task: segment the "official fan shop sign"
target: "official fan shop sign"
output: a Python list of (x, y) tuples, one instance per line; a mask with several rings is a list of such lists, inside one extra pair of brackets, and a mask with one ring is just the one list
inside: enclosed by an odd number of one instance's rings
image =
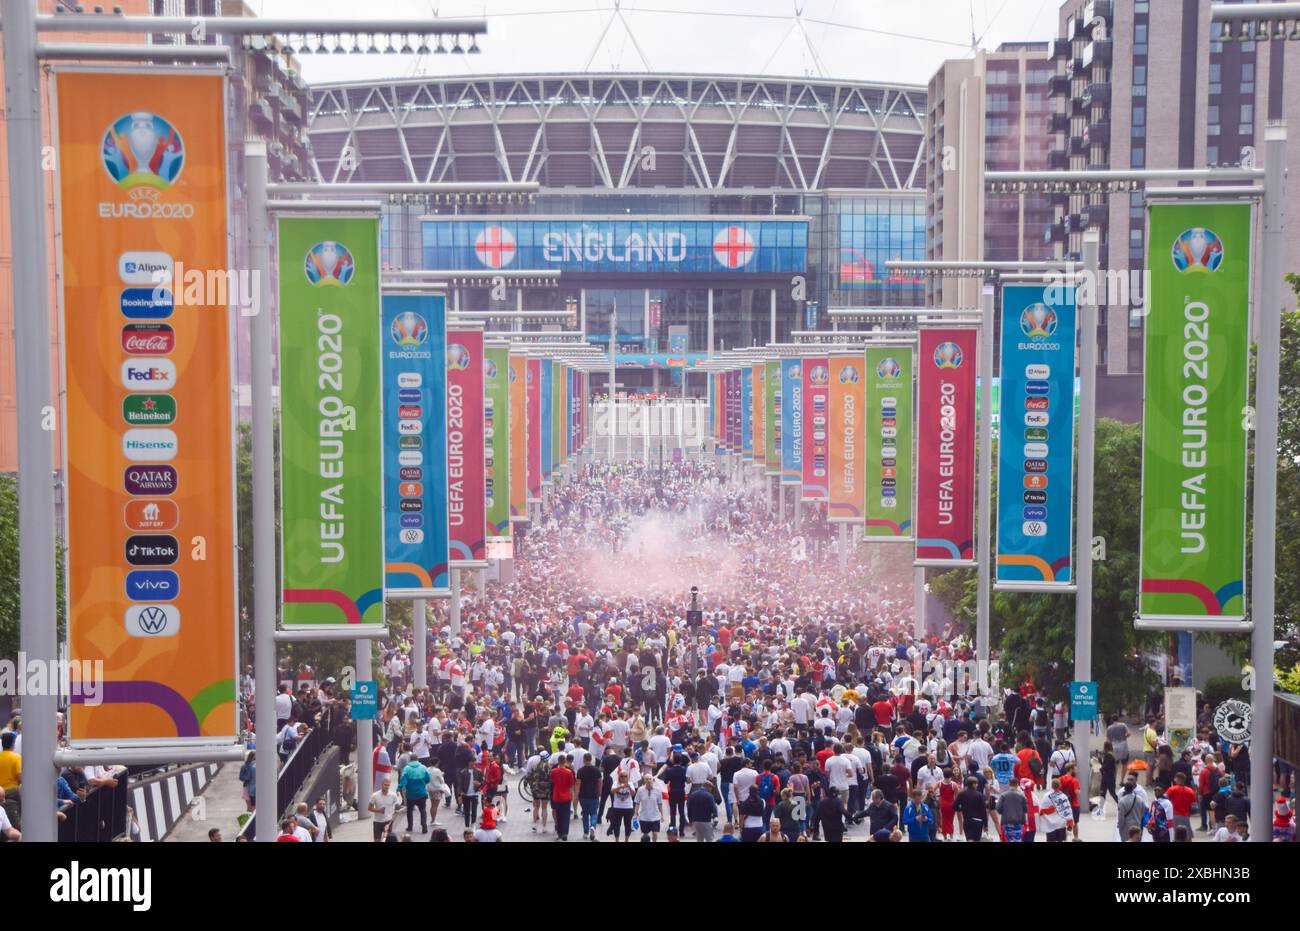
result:
[(443, 595), (449, 593), (447, 505), (446, 412), (441, 401), (446, 392), (445, 296), (409, 293), (383, 294), (381, 330), (383, 388), (385, 583), (389, 594), (415, 598)]
[(1074, 386), (1076, 315), (1074, 290), (1032, 284), (1003, 287), (1002, 304), (1000, 408), (996, 582), (1007, 587), (1066, 588), (1072, 580), (1074, 421)]
[[(383, 438), (380, 361), (379, 222), (374, 217), (282, 217), (278, 222), (280, 375), (283, 622), (288, 628), (383, 622), (384, 553)], [(424, 419), (406, 418), (404, 450), (423, 450)]]
[(1246, 432), (1242, 422), (1247, 403), (1251, 210), (1248, 204), (1198, 204), (1152, 206), (1149, 211), (1149, 264), (1151, 279), (1146, 334), (1139, 617), (1161, 623), (1208, 619), (1232, 621), (1244, 618)]
[(912, 541), (913, 354), (910, 347), (870, 347), (865, 350), (864, 452), (866, 535), (868, 539)]
[(212, 73), (65, 70), (53, 76), (52, 92), (57, 100), (58, 238), (62, 251), (61, 299), (66, 503), (68, 654), (71, 669), (103, 663), (96, 702), (72, 679), (67, 737), (75, 745), (165, 744), (173, 740), (229, 744), (238, 732), (235, 682), (237, 633), (229, 311), (221, 295), (172, 295), (178, 267), (219, 272), (229, 267), (224, 78)]
[(973, 559), (974, 519), (975, 384), (977, 334), (973, 328), (921, 328), (919, 340), (917, 430), (916, 563), (922, 565), (968, 565)]

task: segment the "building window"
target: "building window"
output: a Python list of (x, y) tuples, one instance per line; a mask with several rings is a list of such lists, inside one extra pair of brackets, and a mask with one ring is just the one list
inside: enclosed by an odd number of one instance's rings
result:
[(1135, 127), (1141, 127), (1145, 126), (1145, 106), (1135, 106), (1132, 111), (1132, 125)]
[(1217, 62), (1212, 62), (1209, 66), (1209, 71), (1208, 94), (1213, 95), (1220, 94), (1222, 89), (1221, 84), (1221, 64)]
[(1147, 40), (1147, 32), (1148, 28), (1146, 24), (1135, 24), (1134, 29), (1134, 38), (1133, 55), (1145, 55), (1148, 53)]
[(1134, 147), (1131, 152), (1131, 167), (1138, 168), (1145, 167), (1145, 149), (1140, 147)]
[(1135, 64), (1133, 71), (1133, 85), (1146, 85), (1146, 65), (1139, 64)]
[(1253, 136), (1254, 132), (1253, 127), (1253, 104), (1242, 104), (1240, 108), (1240, 117), (1239, 134), (1243, 136)]
[(1207, 163), (1212, 166), (1218, 164), (1219, 160), (1219, 147), (1216, 145), (1207, 145)]

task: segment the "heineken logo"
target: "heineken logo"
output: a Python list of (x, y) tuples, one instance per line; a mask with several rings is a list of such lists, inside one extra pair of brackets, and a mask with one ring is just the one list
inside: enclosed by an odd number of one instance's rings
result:
[(165, 394), (138, 394), (125, 396), (122, 403), (122, 410), (124, 422), (134, 425), (167, 425), (175, 422), (177, 410), (175, 398)]

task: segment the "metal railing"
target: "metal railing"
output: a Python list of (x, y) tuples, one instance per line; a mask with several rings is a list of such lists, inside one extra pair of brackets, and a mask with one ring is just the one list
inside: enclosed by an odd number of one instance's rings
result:
[(130, 796), (130, 779), (125, 769), (114, 768), (113, 774), (118, 781), (115, 787), (102, 786), (91, 789), (81, 803), (64, 802), (58, 810), (62, 816), (57, 823), (57, 840), (61, 843), (100, 843), (109, 842), (127, 833), (129, 828), (128, 807)]
[[(276, 823), (283, 817), (320, 757), (332, 743), (332, 736), (325, 728), (317, 727), (308, 731), (299, 742), (287, 761), (281, 765), (277, 775), (276, 808)], [(238, 835), (252, 841), (256, 839), (255, 818), (252, 812)]]

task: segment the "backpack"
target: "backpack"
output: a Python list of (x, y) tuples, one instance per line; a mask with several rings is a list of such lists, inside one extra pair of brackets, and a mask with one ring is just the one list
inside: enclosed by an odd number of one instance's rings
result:
[(775, 781), (773, 777), (770, 773), (764, 773), (760, 777), (758, 782), (760, 798), (765, 802), (770, 801), (774, 795), (775, 785)]
[(1028, 760), (1027, 766), (1031, 774), (1036, 780), (1041, 774), (1043, 768), (1041, 758), (1037, 752), (1035, 751)]

